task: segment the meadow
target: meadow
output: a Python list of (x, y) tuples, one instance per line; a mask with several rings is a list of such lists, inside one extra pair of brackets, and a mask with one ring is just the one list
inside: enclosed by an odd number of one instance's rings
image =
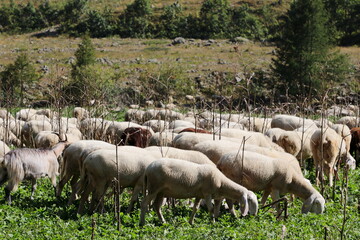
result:
[[(349, 180), (347, 188), (342, 175), (336, 184), (335, 195), (333, 199), (333, 189), (325, 188), (326, 208), (324, 213), (320, 215), (312, 214), (301, 214), (301, 208), (302, 202), (298, 199), (288, 204), (288, 216), (284, 219), (284, 214), (277, 219), (275, 210), (268, 208), (260, 209), (257, 215), (238, 218), (232, 217), (223, 207), (221, 217), (213, 224), (206, 209), (200, 209), (196, 215), (194, 225), (187, 224), (191, 210), (184, 200), (174, 208), (167, 206), (163, 207), (164, 216), (167, 222), (161, 226), (154, 211), (150, 211), (146, 218), (147, 224), (142, 228), (138, 226), (140, 211), (138, 206), (131, 214), (124, 213), (129, 201), (129, 192), (123, 193), (120, 200), (121, 208), (120, 216), (121, 222), (119, 231), (113, 207), (115, 202), (110, 198), (106, 203), (106, 213), (102, 215), (98, 214), (81, 216), (76, 214), (76, 209), (78, 202), (70, 206), (66, 205), (69, 186), (65, 190), (60, 199), (56, 199), (48, 179), (39, 180), (39, 187), (34, 200), (30, 200), (30, 187), (24, 182), (13, 196), (13, 202), (11, 206), (4, 203), (4, 192), (0, 191), (0, 216), (1, 220), (0, 239), (149, 239), (300, 239), (359, 239), (360, 235), (359, 207), (358, 202), (360, 195), (359, 189), (360, 169), (349, 172)], [(347, 205), (343, 204), (346, 196)], [(307, 176), (313, 180), (311, 174)]]

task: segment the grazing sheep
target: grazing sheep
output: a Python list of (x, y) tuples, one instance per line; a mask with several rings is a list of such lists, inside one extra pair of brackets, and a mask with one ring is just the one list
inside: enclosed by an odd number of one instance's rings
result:
[(267, 197), (271, 192), (272, 200), (275, 201), (280, 198), (280, 194), (291, 193), (305, 201), (304, 202), (302, 208), (302, 213), (314, 212), (318, 214), (323, 213), (324, 209), (325, 201), (318, 191), (300, 174), (293, 169), (288, 167), (288, 161), (280, 158), (272, 158), (253, 152), (243, 151), (245, 152), (229, 152), (222, 156), (217, 165), (218, 168), (228, 177), (239, 184), (253, 191), (265, 191), (261, 202), (263, 205), (266, 201)]
[(157, 132), (153, 134), (149, 140), (149, 146), (172, 146), (173, 139), (178, 135), (178, 134), (171, 131), (160, 131), (162, 132)]
[(24, 144), (29, 147), (35, 146), (34, 141), (34, 139), (39, 132), (44, 131), (51, 131), (56, 129), (52, 129), (52, 126), (50, 122), (48, 121), (42, 121), (34, 120), (30, 120), (23, 125), (21, 132), (21, 139)]
[(344, 124), (348, 126), (350, 130), (351, 129), (355, 127), (360, 127), (360, 118), (358, 117), (347, 116), (340, 118), (337, 122), (336, 120), (336, 124)]
[(1, 183), (9, 181), (5, 189), (5, 197), (10, 205), (11, 203), (11, 192), (17, 190), (18, 186), (22, 180), (27, 179), (31, 180), (32, 184), (32, 191), (31, 198), (33, 198), (34, 193), (36, 189), (36, 179), (47, 176), (50, 178), (54, 189), (56, 188), (56, 177), (59, 173), (58, 172), (59, 165), (58, 161), (58, 157), (62, 154), (63, 150), (67, 147), (68, 143), (65, 139), (65, 141), (61, 141), (51, 149), (42, 149), (20, 148), (11, 151), (6, 154), (0, 167), (6, 169), (7, 174), (5, 179), (1, 179)]
[(73, 200), (75, 200), (77, 192), (78, 181), (80, 176), (80, 171), (83, 162), (87, 155), (93, 151), (100, 149), (115, 149), (115, 146), (109, 143), (103, 141), (95, 140), (82, 140), (72, 144), (64, 151), (63, 156), (63, 160), (61, 165), (60, 180), (57, 189), (56, 195), (57, 197), (61, 196), (61, 193), (66, 183), (71, 179), (70, 186), (71, 184), (72, 193), (67, 204), (71, 204)]
[(73, 110), (73, 117), (79, 120), (80, 121), (81, 121), (89, 117), (90, 116), (89, 111), (81, 107), (75, 107)]
[(206, 130), (200, 128), (194, 129), (196, 128), (184, 128), (186, 129), (182, 129), (179, 133), (179, 134), (183, 132), (190, 132), (199, 133), (212, 134), (212, 133)]
[(245, 118), (241, 120), (240, 119), (240, 123), (244, 125), (249, 131), (252, 131), (264, 133), (271, 128), (271, 123), (272, 119), (270, 118), (264, 118), (252, 117), (248, 117), (250, 118)]
[(355, 159), (358, 160), (359, 160), (359, 155), (358, 155), (360, 152), (360, 128), (352, 128), (351, 131), (352, 138), (351, 140), (350, 149), (350, 153), (355, 156)]
[(207, 156), (211, 161), (217, 164), (220, 159), (224, 154), (235, 151), (243, 151), (243, 150), (252, 152), (256, 152), (263, 155), (276, 158), (281, 158), (287, 160), (290, 165), (300, 173), (301, 173), (301, 169), (298, 162), (294, 156), (285, 152), (280, 152), (273, 149), (267, 148), (245, 143), (244, 147), (241, 143), (230, 142), (226, 140), (216, 140), (214, 141), (210, 140), (208, 141), (200, 142), (193, 147), (193, 151), (194, 150), (201, 152)]
[(344, 139), (346, 146), (346, 151), (349, 152), (350, 150), (350, 146), (352, 137), (351, 132), (348, 126), (343, 124), (334, 124), (330, 127), (335, 130), (337, 134), (338, 134)]
[(144, 122), (142, 126), (149, 127), (155, 132), (159, 132), (164, 131), (167, 127), (168, 129), (169, 122), (162, 120), (149, 120), (145, 122)]
[(15, 146), (21, 146), (21, 142), (15, 134), (9, 129), (7, 130), (4, 126), (0, 126), (0, 140), (1, 140), (9, 144), (13, 144)]
[(6, 119), (10, 121), (11, 120), (15, 120), (15, 119), (11, 114), (10, 112), (5, 109), (0, 109), (0, 118), (4, 119), (5, 121)]
[(274, 116), (271, 122), (271, 128), (279, 128), (283, 129), (287, 131), (291, 131), (303, 126), (313, 126), (317, 125), (312, 120), (308, 119), (304, 119), (299, 117), (287, 115), (280, 115), (280, 114)]
[(91, 139), (102, 140), (106, 138), (107, 133), (107, 129), (111, 124), (111, 122), (107, 120), (99, 118), (85, 118), (87, 119), (83, 119), (80, 123), (80, 130), (83, 135), (86, 139)]
[(254, 132), (237, 129), (222, 129), (221, 133), (221, 137), (225, 136), (226, 137), (233, 138), (237, 138), (241, 140), (245, 137), (247, 143), (259, 146), (264, 147), (272, 148), (278, 151), (283, 151), (283, 149), (276, 144), (271, 141), (271, 139), (270, 139), (263, 134), (258, 132)]
[(125, 114), (125, 121), (139, 123), (143, 123), (143, 116), (145, 112), (139, 109), (128, 109)]
[(167, 109), (163, 109), (159, 111), (157, 115), (161, 120), (166, 120), (171, 121), (178, 120), (182, 120), (184, 119), (184, 115), (178, 112), (171, 110)]
[(273, 141), (271, 142), (277, 143), (280, 137), (280, 135), (284, 133), (286, 131), (280, 128), (271, 128), (265, 132), (264, 135), (268, 137)]
[(2, 141), (0, 141), (0, 158), (3, 158), (6, 153), (10, 151), (10, 148)]
[(134, 127), (138, 128), (142, 128), (142, 126), (136, 123), (130, 122), (121, 122), (113, 121), (112, 123), (111, 121), (106, 130), (106, 135), (107, 141), (113, 144), (118, 144), (121, 142), (121, 138), (123, 131), (127, 128)]
[[(226, 198), (241, 202), (241, 212), (242, 216), (249, 214), (257, 214), (258, 205), (256, 195), (252, 192), (230, 180), (214, 166), (206, 164), (202, 165), (190, 162), (186, 162), (182, 160), (164, 158), (153, 162), (146, 168), (144, 176), (144, 185), (148, 191), (141, 204), (141, 212), (139, 224), (142, 227), (145, 223), (145, 215), (148, 210), (148, 206), (153, 199), (154, 201), (153, 205), (161, 222), (165, 222), (160, 209), (164, 197), (169, 197), (179, 199), (195, 198), (195, 202), (189, 223), (192, 224), (201, 199), (205, 199), (209, 211), (212, 217), (212, 211), (213, 207), (211, 201), (212, 199), (219, 200)], [(218, 218), (220, 205), (220, 201), (216, 201), (214, 216)]]
[[(54, 146), (60, 141), (59, 134), (51, 131), (40, 131), (36, 136), (34, 140), (35, 146), (37, 148), (50, 148)], [(66, 137), (69, 144), (73, 143), (80, 140), (82, 139), (70, 133), (66, 133)]]
[(121, 188), (133, 187), (134, 189), (128, 210), (129, 211), (132, 209), (133, 205), (137, 199), (138, 194), (142, 190), (143, 182), (142, 177), (146, 167), (153, 161), (157, 159), (147, 151), (140, 149), (141, 151), (133, 151), (119, 150), (117, 154), (114, 150), (101, 149), (91, 152), (86, 158), (83, 163), (83, 166), (81, 174), (81, 181), (87, 180), (88, 182), (86, 187), (82, 187), (84, 191), (81, 196), (81, 200), (79, 206), (78, 213), (82, 214), (83, 210), (84, 204), (91, 192), (93, 193), (90, 211), (95, 210), (95, 203), (101, 203), (106, 191), (111, 185), (114, 179), (118, 176), (120, 177), (119, 182)]
[(125, 129), (122, 133), (120, 137), (120, 141), (119, 141), (121, 145), (130, 145), (143, 148), (147, 147), (149, 143), (149, 141), (152, 135), (152, 133), (150, 130), (139, 127), (130, 127)]
[(182, 128), (182, 129), (189, 128), (195, 128), (195, 125), (191, 122), (186, 121), (182, 120), (175, 120), (169, 123), (169, 129), (173, 129)]
[(190, 161), (199, 164), (206, 164), (215, 165), (207, 156), (202, 153), (198, 151), (186, 150), (179, 149), (171, 147), (163, 147), (153, 146), (145, 148), (145, 150), (159, 152), (163, 158), (172, 158), (179, 159), (187, 161)]
[(160, 120), (164, 120), (165, 119), (161, 119), (157, 116), (159, 112), (159, 110), (155, 109), (150, 109), (146, 111), (145, 112), (143, 116), (143, 120), (146, 121), (154, 119)]
[(15, 115), (15, 118), (19, 120), (28, 121), (29, 121), (32, 116), (35, 115), (36, 115), (37, 110), (33, 109), (23, 109), (19, 110)]
[(286, 131), (280, 135), (279, 140), (278, 138), (277, 144), (282, 147), (285, 151), (285, 152), (289, 153), (293, 155), (299, 160), (303, 160), (312, 157), (312, 153), (310, 145), (311, 137), (315, 130), (316, 129), (311, 129), (307, 131), (302, 133), (303, 132), (293, 131)]
[[(351, 155), (346, 151), (346, 144), (340, 135), (336, 133), (336, 131), (330, 128), (327, 128), (322, 130), (320, 129), (314, 132), (311, 138), (311, 148), (313, 155), (314, 162), (316, 169), (316, 176), (317, 184), (321, 183), (320, 182), (320, 178), (323, 179), (322, 172), (324, 171), (328, 177), (330, 186), (334, 185), (333, 184), (333, 177), (335, 173), (337, 163), (339, 158), (349, 165), (353, 165), (355, 161)], [(323, 167), (323, 171), (321, 170)]]

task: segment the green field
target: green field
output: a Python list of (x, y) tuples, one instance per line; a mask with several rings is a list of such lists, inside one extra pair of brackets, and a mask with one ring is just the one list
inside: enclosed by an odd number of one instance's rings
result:
[(131, 214), (124, 213), (129, 201), (129, 193), (124, 193), (121, 198), (121, 220), (120, 231), (117, 230), (117, 222), (114, 215), (112, 198), (107, 198), (106, 207), (107, 213), (81, 216), (76, 214), (76, 209), (78, 202), (70, 206), (66, 206), (67, 198), (65, 194), (69, 194), (69, 187), (66, 187), (60, 200), (56, 199), (48, 179), (39, 180), (39, 187), (34, 199), (30, 201), (30, 186), (23, 183), (13, 197), (13, 202), (11, 207), (4, 203), (4, 192), (0, 192), (0, 217), (1, 221), (0, 230), (0, 239), (92, 239), (151, 239), (340, 239), (345, 216), (346, 220), (343, 229), (343, 239), (360, 239), (360, 218), (358, 201), (360, 196), (359, 186), (360, 170), (350, 171), (349, 180), (348, 195), (345, 215), (341, 196), (341, 192), (345, 193), (346, 188), (342, 188), (342, 176), (337, 183), (334, 200), (332, 196), (332, 189), (325, 188), (326, 208), (324, 214), (320, 215), (310, 214), (301, 214), (301, 208), (302, 202), (298, 199), (288, 205), (288, 219), (277, 219), (274, 209), (260, 209), (257, 216), (249, 216), (242, 218), (234, 218), (223, 208), (222, 215), (215, 223), (211, 222), (206, 209), (200, 209), (195, 218), (195, 222), (192, 226), (187, 223), (191, 210), (187, 204), (188, 200), (183, 200), (175, 208), (164, 206), (163, 211), (167, 224), (160, 225), (155, 212), (151, 211), (146, 217), (147, 224), (141, 229), (138, 225), (140, 211), (138, 205)]

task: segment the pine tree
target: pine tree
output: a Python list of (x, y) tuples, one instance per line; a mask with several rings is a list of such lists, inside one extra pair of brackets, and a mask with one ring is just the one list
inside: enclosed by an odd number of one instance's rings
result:
[(95, 48), (89, 36), (85, 35), (82, 40), (77, 49), (75, 53), (76, 63), (72, 65), (71, 76), (72, 77), (71, 81), (64, 90), (67, 102), (83, 105), (87, 99), (84, 99), (84, 96), (88, 96), (90, 93), (89, 88), (94, 84), (93, 82), (95, 81), (93, 77), (94, 75), (93, 69), (90, 67), (95, 64), (96, 60), (95, 55)]
[(272, 66), (273, 72), (281, 94), (287, 93), (291, 96), (296, 97), (300, 96), (309, 98), (321, 93), (331, 81), (340, 81), (344, 79), (347, 70), (346, 66), (346, 62), (343, 57), (339, 57), (339, 54), (333, 54), (331, 51), (333, 38), (331, 38), (327, 13), (325, 12), (322, 0), (297, 0), (292, 3), (290, 9), (284, 18), (284, 22), (281, 34), (276, 43), (276, 51)]

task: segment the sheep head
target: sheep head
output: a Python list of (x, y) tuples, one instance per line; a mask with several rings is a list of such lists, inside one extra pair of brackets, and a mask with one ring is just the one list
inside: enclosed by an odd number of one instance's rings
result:
[(248, 191), (247, 199), (248, 201), (249, 209), (249, 213), (252, 215), (256, 215), (258, 210), (258, 202), (257, 197), (252, 191)]
[(302, 208), (302, 213), (306, 213), (310, 212), (318, 214), (322, 214), (324, 210), (325, 206), (325, 199), (318, 193), (313, 193), (309, 198), (304, 201)]

